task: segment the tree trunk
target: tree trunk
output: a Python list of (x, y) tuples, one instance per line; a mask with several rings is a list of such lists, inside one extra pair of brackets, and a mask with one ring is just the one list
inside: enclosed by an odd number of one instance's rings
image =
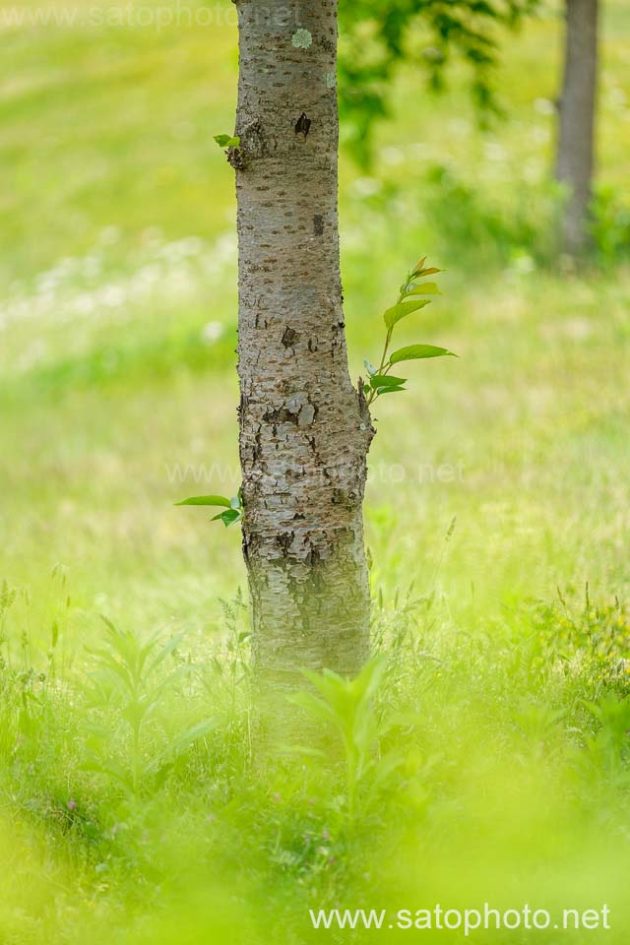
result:
[(237, 174), (239, 257), (239, 306), (240, 450), (244, 512), (243, 550), (248, 572), (253, 616), (254, 652), (257, 669), (278, 683), (289, 682), (301, 667), (329, 668), (346, 675), (355, 673), (367, 657), (369, 640), (369, 596), (362, 519), (367, 454), (373, 432), (364, 396), (350, 381), (346, 351), (339, 259), (337, 192), (338, 119), (336, 86), (337, 0), (238, 0), (240, 55), (239, 96), (236, 131), (241, 143), (228, 154)]
[(556, 174), (558, 181), (567, 186), (567, 197), (562, 224), (563, 249), (570, 254), (579, 254), (588, 248), (590, 240), (589, 220), (594, 164), (595, 115), (598, 67), (598, 14), (599, 0), (566, 0), (566, 45), (563, 87), (560, 103), (559, 135)]

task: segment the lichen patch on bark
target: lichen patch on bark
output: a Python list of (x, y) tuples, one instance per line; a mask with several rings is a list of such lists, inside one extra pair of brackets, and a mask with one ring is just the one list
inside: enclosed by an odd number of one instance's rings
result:
[(292, 45), (298, 49), (309, 49), (313, 43), (313, 38), (311, 33), (305, 29), (299, 29), (292, 35)]

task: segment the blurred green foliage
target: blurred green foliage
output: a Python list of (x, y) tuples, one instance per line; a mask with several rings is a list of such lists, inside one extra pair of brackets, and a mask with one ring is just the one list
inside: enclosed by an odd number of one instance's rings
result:
[(509, 44), (510, 36), (502, 37), (502, 29), (514, 29), (539, 8), (539, 0), (398, 0), (358, 0), (340, 5), (341, 33), (342, 39), (340, 65), (342, 118), (345, 136), (359, 162), (367, 166), (371, 162), (374, 124), (391, 114), (394, 93), (392, 83), (400, 63), (409, 63), (417, 73), (425, 72), (429, 89), (434, 92), (443, 91), (448, 63), (454, 56), (467, 64), (470, 71), (469, 83), (473, 101), (483, 122), (501, 111), (495, 88), (502, 38)]
[[(394, 610), (383, 601), (374, 613), (380, 654), (352, 684), (328, 674), (310, 677), (313, 689), (293, 699), (316, 720), (316, 730), (304, 728), (301, 745), (279, 742), (268, 765), (252, 738), (252, 712), (243, 667), (247, 664), (246, 611), (239, 599), (226, 606), (226, 621), (211, 640), (172, 637), (145, 642), (112, 628), (97, 652), (76, 657), (71, 671), (42, 667), (40, 650), (14, 614), (6, 619), (2, 647), (3, 685), (0, 703), (3, 814), (1, 935), (6, 942), (197, 942), (314, 941), (315, 934), (307, 910), (362, 905), (370, 908), (477, 907), (486, 900), (499, 908), (611, 908), (610, 942), (625, 942), (629, 919), (626, 891), (629, 767), (628, 717), (630, 677), (627, 664), (628, 622), (617, 604), (581, 602), (567, 592), (557, 608), (526, 601), (508, 618), (466, 632), (450, 618), (448, 600), (437, 597), (399, 600)], [(599, 661), (596, 675), (581, 652), (591, 639), (567, 638), (565, 628), (584, 620), (604, 622), (609, 611), (624, 638)], [(504, 931), (484, 936), (484, 941), (535, 942), (542, 934)], [(139, 705), (147, 724), (140, 740), (121, 735), (121, 724), (134, 726)], [(69, 642), (62, 633), (55, 641), (56, 660)], [(584, 941), (568, 932), (566, 941)]]

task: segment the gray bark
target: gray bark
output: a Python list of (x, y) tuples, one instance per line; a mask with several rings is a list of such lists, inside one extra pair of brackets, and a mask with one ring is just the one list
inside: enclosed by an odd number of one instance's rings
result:
[(563, 249), (570, 254), (579, 254), (588, 248), (590, 240), (589, 227), (589, 213), (592, 196), (592, 183), (594, 168), (596, 97), (598, 69), (598, 15), (599, 0), (566, 0), (566, 42), (563, 87), (559, 105), (560, 113), (556, 177), (568, 189), (562, 224)]
[(373, 431), (363, 395), (352, 385), (348, 369), (340, 277), (337, 196), (338, 115), (336, 86), (337, 0), (236, 0), (239, 18), (240, 77), (236, 132), (241, 144), (228, 155), (237, 175), (239, 258), (239, 304), (240, 452), (244, 511), (243, 550), (248, 572), (253, 615), (254, 653), (258, 670), (280, 682), (290, 680), (300, 667), (329, 668), (349, 676), (358, 670), (369, 653), (369, 597), (362, 517), (367, 455)]

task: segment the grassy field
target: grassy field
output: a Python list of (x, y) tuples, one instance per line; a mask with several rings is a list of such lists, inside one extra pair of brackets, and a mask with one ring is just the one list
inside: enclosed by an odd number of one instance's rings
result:
[[(236, 73), (236, 31), (222, 7), (213, 8), (213, 28), (92, 27), (80, 17), (71, 25), (12, 25), (4, 0), (0, 15), (0, 453), (0, 756), (0, 943), (164, 943), (414, 940), (414, 932), (313, 931), (307, 908), (478, 907), (611, 908), (611, 931), (480, 931), (471, 942), (626, 944), (630, 930), (629, 705), (630, 630), (624, 605), (628, 576), (628, 345), (630, 270), (620, 244), (630, 209), (623, 191), (630, 175), (630, 14), (623, 0), (606, 2), (598, 180), (603, 204), (597, 267), (577, 268), (551, 256), (555, 197), (549, 184), (559, 47), (558, 20), (547, 14), (510, 41), (498, 82), (509, 117), (486, 134), (477, 130), (459, 72), (444, 98), (431, 99), (410, 70), (400, 76), (397, 114), (379, 130), (375, 167), (369, 175), (342, 161), (343, 259), (349, 345), (354, 376), (380, 345), (380, 312), (393, 299), (407, 266), (421, 253), (445, 269), (440, 296), (408, 338), (446, 345), (461, 356), (414, 369), (407, 395), (379, 402), (366, 509), (380, 662), (345, 701), (365, 773), (349, 758), (315, 759), (297, 750), (270, 772), (252, 767), (243, 568), (238, 535), (172, 503), (196, 490), (233, 493), (238, 485), (235, 370), (236, 270), (233, 179), (212, 135), (232, 129)], [(443, 931), (426, 941), (463, 942), (462, 931)], [(139, 672), (141, 647), (158, 634)]]

